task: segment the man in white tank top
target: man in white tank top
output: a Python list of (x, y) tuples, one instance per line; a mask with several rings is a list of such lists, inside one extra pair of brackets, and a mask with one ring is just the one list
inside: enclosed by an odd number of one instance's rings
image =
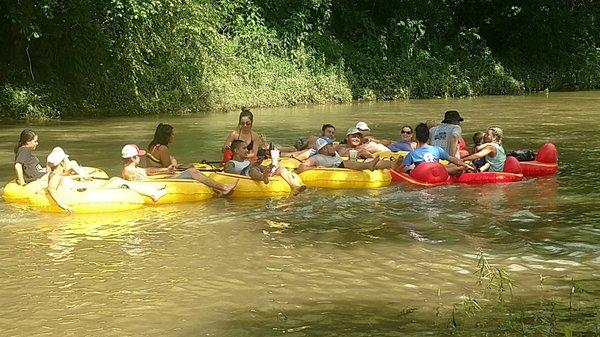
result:
[(464, 121), (457, 110), (446, 111), (444, 119), (440, 125), (431, 128), (429, 141), (430, 145), (437, 146), (445, 150), (448, 154), (457, 158), (460, 158), (458, 142), (462, 135), (462, 131), (460, 126), (460, 122)]

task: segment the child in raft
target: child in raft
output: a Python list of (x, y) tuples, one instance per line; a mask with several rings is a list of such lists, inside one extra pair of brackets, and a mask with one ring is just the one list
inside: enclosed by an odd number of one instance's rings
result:
[[(486, 138), (486, 133), (479, 131), (480, 132), (476, 132), (473, 136), (473, 143), (474, 141), (473, 149), (473, 153), (479, 152), (478, 151), (478, 147), (487, 142), (489, 141), (489, 137), (487, 141), (483, 139)], [(473, 160), (472, 163), (475, 168), (479, 171), (484, 171), (488, 169), (489, 169), (489, 164), (486, 164), (486, 162), (484, 158), (480, 158), (482, 159)]]
[(506, 159), (505, 150), (501, 144), (503, 137), (503, 130), (497, 127), (489, 127), (484, 137), (484, 143), (476, 147), (477, 152), (464, 158), (465, 161), (470, 160), (483, 159), (486, 161), (486, 165), (482, 166), (479, 171), (503, 172)]
[(252, 164), (249, 159), (249, 151), (246, 143), (242, 140), (234, 140), (231, 144), (231, 149), (233, 153), (233, 158), (227, 162), (224, 167), (224, 172), (247, 176), (254, 180), (261, 181), (268, 185), (270, 176), (275, 175), (281, 176), (291, 187), (293, 195), (297, 195), (305, 190), (306, 186), (298, 182), (291, 173), (287, 171), (284, 167), (279, 165), (274, 168), (263, 166), (256, 164)]
[[(175, 174), (175, 168), (172, 164), (167, 167), (162, 167), (158, 168), (154, 167), (142, 168), (136, 166), (139, 165), (141, 156), (143, 156), (147, 153), (134, 144), (127, 144), (122, 149), (122, 163), (123, 165), (121, 174), (124, 179), (131, 181), (143, 181), (148, 180), (148, 175), (167, 174)], [(227, 196), (233, 191), (238, 182), (237, 180), (233, 183), (225, 185), (217, 182), (205, 176), (197, 170), (193, 168), (190, 168), (176, 175), (171, 176), (168, 178), (183, 179), (192, 179), (210, 187), (220, 196)]]
[[(47, 158), (47, 166), (50, 170), (48, 181), (47, 189), (52, 199), (56, 202), (58, 207), (69, 213), (73, 212), (72, 208), (63, 200), (64, 193), (69, 190), (77, 190), (77, 183), (69, 177), (64, 175), (70, 162), (69, 157), (61, 147), (55, 147)], [(163, 196), (167, 193), (165, 186), (161, 188), (150, 188), (143, 186), (138, 186), (133, 183), (124, 180), (120, 178), (111, 178), (106, 184), (101, 187), (106, 188), (116, 188), (127, 187), (143, 195), (147, 195), (155, 201), (159, 200)]]
[[(15, 157), (15, 165), (14, 163), (17, 184), (22, 186), (28, 184), (41, 178), (47, 178), (47, 174), (49, 171), (48, 167), (42, 167), (39, 162), (38, 158), (31, 153), (37, 148), (39, 139), (37, 134), (32, 130), (26, 129), (21, 132), (19, 140), (14, 149)], [(65, 168), (63, 174), (79, 174), (81, 178), (86, 178), (87, 174), (83, 170), (76, 161), (68, 160), (65, 163)]]

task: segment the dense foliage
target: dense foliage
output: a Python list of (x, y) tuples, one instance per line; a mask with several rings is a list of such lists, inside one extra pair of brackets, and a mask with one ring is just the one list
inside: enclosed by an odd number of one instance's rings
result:
[(462, 0), (355, 1), (321, 0), (111, 0), (104, 1), (8, 0), (0, 16), (0, 112), (18, 118), (156, 113), (161, 112), (178, 113), (207, 108), (232, 108), (242, 106), (289, 105), (303, 103), (344, 102), (353, 99), (400, 99), (412, 97), (455, 96), (485, 94), (513, 94), (525, 91), (600, 88), (600, 8), (598, 1), (586, 0), (568, 2), (540, 0), (518, 1)]

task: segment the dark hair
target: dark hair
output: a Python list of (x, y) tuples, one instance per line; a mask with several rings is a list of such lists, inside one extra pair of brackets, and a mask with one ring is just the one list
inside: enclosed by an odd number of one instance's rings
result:
[(484, 132), (476, 132), (473, 136), (473, 138), (472, 138), (475, 145), (479, 145), (483, 143), (483, 139), (485, 134)]
[(171, 125), (167, 124), (159, 123), (155, 131), (153, 140), (149, 143), (148, 150), (151, 151), (154, 146), (158, 144), (168, 146), (169, 141), (171, 136), (173, 132), (173, 128)]
[(425, 123), (419, 123), (415, 128), (415, 134), (417, 141), (422, 142), (420, 143), (425, 143), (428, 141), (429, 137), (429, 129)]
[(249, 117), (252, 126), (253, 122), (253, 115), (249, 108), (245, 107), (243, 107), (239, 115), (238, 124), (239, 126), (241, 123), (242, 116), (243, 117)]
[(238, 140), (233, 140), (230, 147), (232, 151), (236, 150), (240, 145), (244, 145), (246, 143), (242, 140)]
[(28, 142), (34, 139), (37, 135), (33, 130), (29, 129), (24, 129), (21, 133), (18, 141), (14, 148), (14, 153), (17, 154), (18, 150), (21, 146), (23, 146)]
[(327, 128), (333, 128), (335, 131), (335, 127), (331, 124), (323, 124), (322, 129), (320, 129), (324, 132)]

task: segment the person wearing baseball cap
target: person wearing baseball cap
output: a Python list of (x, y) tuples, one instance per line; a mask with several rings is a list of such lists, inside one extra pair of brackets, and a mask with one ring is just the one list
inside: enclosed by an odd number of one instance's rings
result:
[(459, 139), (462, 138), (462, 130), (459, 124), (464, 120), (456, 110), (447, 110), (441, 124), (430, 129), (430, 134), (429, 141), (431, 145), (440, 147), (452, 156), (460, 159), (459, 148)]
[(371, 161), (366, 162), (343, 160), (334, 148), (333, 143), (328, 137), (320, 137), (316, 142), (313, 148), (317, 153), (306, 160), (297, 168), (296, 172), (299, 173), (318, 167), (335, 168), (346, 168), (356, 170), (374, 170), (380, 158), (376, 158)]
[[(121, 174), (124, 179), (128, 181), (144, 181), (148, 180), (148, 175), (166, 174), (175, 174), (175, 169), (173, 166), (157, 168), (153, 167), (142, 168), (138, 166), (140, 162), (140, 157), (146, 154), (146, 151), (141, 149), (136, 144), (128, 144), (123, 147), (121, 152), (123, 162)], [(184, 171), (168, 178), (181, 179), (193, 179), (210, 187), (220, 196), (226, 196), (230, 194), (238, 183), (238, 180), (230, 184), (223, 184), (215, 181), (207, 177), (195, 168), (189, 168)]]

